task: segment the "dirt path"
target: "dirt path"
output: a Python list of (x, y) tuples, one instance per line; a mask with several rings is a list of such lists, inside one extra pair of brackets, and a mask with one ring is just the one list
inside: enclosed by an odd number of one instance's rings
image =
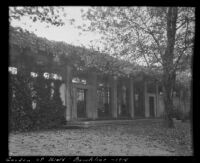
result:
[(22, 133), (14, 134), (13, 132), (9, 137), (9, 155), (32, 156), (36, 155), (67, 156), (77, 155), (104, 156), (124, 156), (147, 155), (177, 155), (174, 148), (170, 148), (163, 143), (157, 140), (149, 139), (149, 136), (143, 133), (143, 129), (139, 129), (137, 126), (131, 125), (118, 125), (114, 126), (95, 127), (83, 129), (68, 129), (49, 131)]

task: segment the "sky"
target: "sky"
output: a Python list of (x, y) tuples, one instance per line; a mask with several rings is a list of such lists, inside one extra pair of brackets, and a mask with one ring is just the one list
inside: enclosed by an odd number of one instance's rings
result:
[[(15, 20), (11, 22), (12, 26), (16, 27), (18, 26), (26, 29), (30, 31), (33, 31), (36, 35), (40, 37), (44, 37), (50, 40), (59, 41), (63, 41), (70, 44), (79, 46), (80, 45), (84, 45), (85, 47), (89, 47), (90, 43), (91, 40), (100, 39), (101, 35), (97, 33), (91, 32), (87, 32), (83, 33), (81, 30), (76, 28), (72, 25), (66, 20), (65, 22), (66, 22), (64, 26), (59, 27), (55, 26), (51, 26), (48, 28), (45, 26), (48, 24), (42, 23), (38, 21), (34, 23), (27, 18), (29, 17), (24, 17), (20, 20), (22, 21)], [(65, 11), (67, 15), (67, 18), (74, 18), (77, 25), (81, 25), (84, 23), (88, 24), (87, 23), (87, 22), (82, 19), (81, 16), (81, 9), (86, 10), (89, 8), (87, 7), (65, 7)], [(31, 24), (31, 28), (30, 26)], [(80, 34), (81, 32), (81, 36)]]
[[(50, 25), (45, 23), (43, 21), (42, 23), (38, 21), (34, 22), (33, 22), (27, 17), (22, 17), (20, 21), (18, 20), (12, 20), (11, 25), (15, 27), (21, 27), (30, 31), (34, 32), (37, 36), (46, 38), (49, 40), (59, 41), (63, 41), (69, 44), (77, 46), (83, 46), (87, 48), (91, 48), (91, 45), (96, 46), (97, 46), (99, 51), (102, 52), (101, 50), (104, 50), (104, 46), (100, 43), (102, 35), (96, 32), (84, 32), (80, 29), (76, 28), (72, 25), (70, 24), (68, 19), (75, 19), (75, 22), (76, 26), (86, 24), (86, 26), (89, 22), (88, 20), (84, 20), (81, 16), (81, 9), (85, 11), (90, 7), (84, 7), (72, 6), (70, 7), (64, 7), (64, 12), (68, 15), (64, 19), (65, 25), (63, 26), (58, 26), (60, 27)], [(138, 64), (144, 65), (145, 63), (141, 60), (137, 60)], [(89, 41), (95, 41), (93, 44)], [(123, 56), (119, 58), (121, 59), (125, 58)], [(49, 29), (45, 26), (49, 25)], [(113, 54), (113, 51), (108, 52)]]

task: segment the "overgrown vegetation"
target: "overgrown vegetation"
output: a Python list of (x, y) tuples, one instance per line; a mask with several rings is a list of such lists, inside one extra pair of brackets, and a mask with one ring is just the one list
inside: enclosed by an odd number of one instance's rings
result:
[[(28, 131), (38, 129), (42, 129), (51, 128), (57, 125), (60, 125), (64, 120), (64, 107), (59, 96), (59, 87), (62, 81), (47, 79), (45, 79), (42, 77), (33, 78), (29, 75), (19, 74), (15, 75), (9, 74), (9, 131)], [(36, 105), (36, 108), (32, 107), (33, 101)], [(52, 96), (52, 90), (55, 91)]]

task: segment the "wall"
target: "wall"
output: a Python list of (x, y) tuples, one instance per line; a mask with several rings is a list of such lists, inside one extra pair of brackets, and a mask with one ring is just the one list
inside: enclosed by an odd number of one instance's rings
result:
[(92, 119), (96, 119), (97, 117), (97, 75), (94, 73), (90, 73), (90, 76), (89, 74), (87, 80), (88, 88), (86, 96), (86, 106), (87, 114), (88, 118)]
[(161, 117), (163, 115), (164, 111), (164, 103), (163, 96), (162, 95), (158, 95), (158, 102), (157, 113), (157, 117)]

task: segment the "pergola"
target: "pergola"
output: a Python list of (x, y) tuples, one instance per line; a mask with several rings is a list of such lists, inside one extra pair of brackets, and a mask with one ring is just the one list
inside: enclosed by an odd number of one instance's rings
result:
[[(31, 33), (23, 31), (19, 28), (10, 27), (9, 34), (9, 53), (10, 61), (9, 66), (17, 67), (18, 71), (22, 73), (26, 73), (35, 72), (41, 74), (45, 72), (51, 73), (55, 73), (61, 76), (63, 81), (66, 86), (66, 93), (65, 98), (67, 102), (66, 105), (66, 120), (70, 120), (71, 118), (75, 117), (75, 113), (73, 113), (72, 108), (76, 108), (75, 104), (72, 100), (71, 97), (74, 93), (72, 78), (78, 76), (87, 78), (87, 85), (76, 85), (77, 88), (88, 88), (88, 102), (87, 107), (90, 111), (89, 112), (89, 117), (94, 118), (98, 117), (92, 108), (96, 108), (96, 104), (97, 78), (105, 79), (112, 83), (111, 88), (111, 97), (112, 113), (113, 117), (116, 117), (117, 101), (117, 83), (116, 79), (118, 78), (118, 82), (122, 82), (128, 86), (130, 90), (134, 89), (133, 88), (133, 77), (134, 80), (153, 79), (144, 73), (144, 68), (135, 64), (119, 60), (107, 54), (94, 51), (80, 47), (73, 46), (65, 43), (61, 42), (50, 41), (44, 38), (37, 37), (37, 36)], [(129, 103), (130, 108), (133, 108), (133, 92), (131, 90)], [(132, 116), (134, 111), (131, 111)], [(146, 85), (145, 90), (146, 92)]]

